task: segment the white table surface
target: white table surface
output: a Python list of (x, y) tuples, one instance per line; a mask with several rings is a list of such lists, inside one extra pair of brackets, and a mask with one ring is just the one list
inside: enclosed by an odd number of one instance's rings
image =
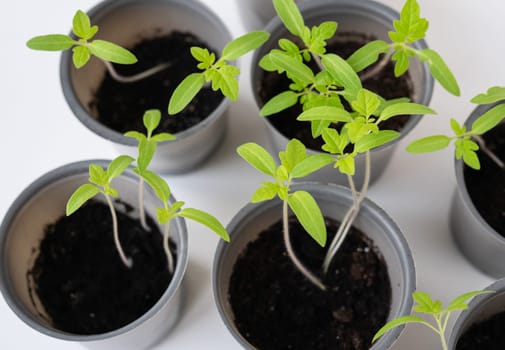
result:
[[(505, 49), (503, 13), (505, 4), (502, 0), (449, 0), (437, 1), (421, 0), (422, 15), (431, 21), (427, 39), (429, 45), (440, 52), (460, 82), (463, 97), (455, 98), (436, 85), (431, 105), (440, 115), (425, 118), (408, 137), (404, 139), (385, 173), (370, 189), (369, 197), (378, 203), (393, 217), (404, 232), (415, 257), (418, 288), (428, 292), (445, 302), (458, 293), (484, 288), (493, 281), (468, 263), (459, 252), (451, 238), (448, 227), (448, 210), (455, 185), (452, 155), (450, 150), (431, 155), (411, 155), (404, 151), (405, 145), (413, 139), (429, 134), (448, 131), (450, 116), (462, 122), (474, 107), (468, 102), (471, 97), (493, 85), (505, 84)], [(0, 16), (1, 50), (1, 122), (0, 153), (2, 176), (0, 203), (0, 219), (4, 215), (13, 200), (30, 182), (55, 167), (78, 160), (93, 158), (113, 158), (117, 154), (109, 143), (88, 131), (73, 115), (63, 97), (59, 80), (59, 54), (33, 52), (25, 47), (26, 40), (35, 35), (56, 32), (67, 32), (73, 14), (77, 8), (87, 10), (98, 1), (26, 0), (5, 3)], [(184, 199), (189, 205), (212, 212), (226, 225), (237, 210), (246, 203), (259, 182), (255, 172), (236, 155), (235, 148), (243, 142), (252, 141), (268, 146), (263, 124), (255, 109), (249, 85), (250, 54), (241, 63), (242, 68), (240, 102), (231, 106), (228, 135), (214, 156), (200, 168), (188, 174), (167, 177), (177, 198)], [(235, 349), (240, 348), (221, 321), (213, 300), (210, 275), (214, 251), (218, 238), (189, 222), (190, 261), (186, 277), (189, 302), (177, 327), (157, 349)], [(50, 338), (35, 331), (21, 321), (0, 297), (0, 349), (82, 349), (81, 345)], [(436, 337), (424, 329), (409, 326), (393, 348), (414, 350), (439, 349)], [(235, 37), (245, 32), (237, 10), (238, 0), (205, 0), (207, 4), (220, 14)], [(398, 10), (402, 0), (382, 0)], [(225, 174), (233, 176), (232, 180), (222, 181)]]

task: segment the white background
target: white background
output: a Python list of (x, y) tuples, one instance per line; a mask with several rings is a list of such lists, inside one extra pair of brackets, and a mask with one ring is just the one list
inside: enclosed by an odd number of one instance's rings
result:
[[(460, 82), (463, 97), (455, 98), (436, 85), (431, 105), (440, 115), (426, 117), (401, 144), (386, 172), (370, 189), (369, 197), (382, 206), (401, 227), (413, 252), (417, 268), (418, 289), (426, 291), (445, 302), (459, 293), (484, 288), (493, 280), (479, 272), (466, 261), (453, 243), (448, 228), (448, 211), (455, 184), (451, 149), (432, 155), (411, 155), (404, 151), (405, 145), (413, 139), (430, 134), (448, 131), (450, 116), (462, 122), (475, 106), (468, 102), (471, 97), (493, 85), (504, 84), (505, 24), (502, 19), (505, 3), (501, 0), (446, 0), (440, 1), (420, 0), (423, 16), (431, 20), (427, 40), (429, 45), (441, 53)], [(2, 124), (0, 142), (2, 181), (0, 185), (0, 219), (17, 195), (31, 182), (44, 173), (58, 166), (74, 161), (92, 158), (112, 158), (117, 155), (109, 143), (91, 133), (75, 118), (64, 100), (59, 81), (59, 55), (55, 53), (34, 52), (25, 47), (26, 40), (35, 35), (68, 31), (75, 9), (90, 9), (97, 1), (26, 0), (9, 2), (0, 12), (1, 54), (0, 103)], [(235, 153), (235, 148), (243, 142), (255, 141), (268, 146), (263, 123), (254, 106), (249, 85), (250, 54), (240, 63), (242, 68), (240, 102), (231, 105), (228, 135), (214, 156), (200, 168), (188, 174), (167, 177), (177, 198), (185, 200), (187, 204), (213, 213), (226, 225), (237, 210), (247, 202), (259, 181), (254, 171), (243, 163)], [(218, 237), (189, 222), (190, 261), (186, 277), (189, 302), (177, 327), (157, 349), (235, 349), (240, 348), (223, 325), (213, 301), (210, 276), (213, 256)], [(23, 323), (0, 298), (0, 349), (80, 349), (82, 345), (65, 342), (39, 334)], [(436, 337), (424, 329), (408, 326), (393, 349), (440, 349)], [(205, 0), (207, 4), (219, 14), (235, 37), (246, 32), (236, 9), (241, 0)], [(402, 0), (382, 0), (398, 10)]]

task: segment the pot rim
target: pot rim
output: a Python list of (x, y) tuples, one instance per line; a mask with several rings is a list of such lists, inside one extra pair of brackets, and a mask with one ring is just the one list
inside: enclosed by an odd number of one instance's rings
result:
[[(142, 316), (130, 323), (118, 329), (105, 333), (89, 335), (79, 335), (66, 332), (47, 327), (36, 321), (26, 312), (25, 308), (17, 299), (14, 292), (9, 285), (9, 274), (4, 263), (1, 264), (0, 273), (0, 290), (6, 302), (16, 315), (32, 328), (42, 333), (58, 339), (82, 342), (94, 341), (111, 338), (128, 332), (149, 320), (174, 296), (180, 287), (188, 264), (188, 241), (186, 225), (184, 220), (176, 217), (177, 230), (180, 236), (180, 241), (177, 247), (178, 258), (175, 270), (171, 281), (167, 288), (158, 301)], [(10, 206), (0, 226), (0, 255), (3, 253), (10, 227), (18, 212), (23, 209), (26, 202), (31, 198), (33, 193), (37, 193), (47, 186), (63, 178), (88, 172), (89, 163), (94, 163), (106, 168), (110, 161), (101, 159), (79, 161), (63, 165), (46, 173), (34, 181), (22, 191)], [(129, 169), (121, 176), (133, 180), (138, 180), (138, 176)], [(149, 187), (144, 190), (153, 193)]]
[[(67, 50), (62, 52), (60, 60), (60, 81), (64, 96), (70, 108), (79, 121), (90, 130), (101, 137), (112, 142), (122, 145), (136, 147), (138, 142), (130, 137), (123, 136), (123, 134), (102, 124), (98, 120), (91, 116), (81, 103), (77, 96), (73, 87), (71, 76), (72, 62), (72, 56), (71, 51)], [(189, 8), (197, 15), (206, 19), (219, 29), (220, 35), (226, 37), (229, 42), (232, 37), (229, 30), (220, 17), (204, 4), (199, 1), (193, 0), (130, 0), (120, 1), (104, 0), (93, 7), (87, 12), (91, 19), (103, 12), (107, 13), (117, 10), (126, 5), (133, 3), (142, 3), (146, 5), (155, 4), (165, 4), (168, 6), (175, 5), (181, 7)], [(227, 109), (230, 103), (229, 99), (223, 96), (222, 100), (216, 108), (203, 120), (197, 124), (185, 130), (174, 134), (177, 138), (174, 140), (161, 141), (159, 145), (167, 145), (188, 138), (204, 128), (208, 125), (216, 122), (219, 118)], [(239, 64), (238, 60), (233, 62), (238, 68)], [(169, 100), (167, 100), (167, 109)]]

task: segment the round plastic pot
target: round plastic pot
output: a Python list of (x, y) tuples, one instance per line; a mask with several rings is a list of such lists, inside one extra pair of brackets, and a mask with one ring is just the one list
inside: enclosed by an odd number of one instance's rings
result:
[[(139, 40), (175, 31), (191, 32), (214, 49), (220, 52), (231, 37), (225, 24), (208, 8), (197, 0), (127, 0), (121, 1), (105, 0), (88, 11), (92, 24), (98, 25), (100, 29), (96, 38), (110, 41), (127, 48), (134, 46)], [(224, 138), (227, 126), (226, 113), (230, 101), (225, 98), (211, 114), (197, 125), (176, 134), (176, 140), (160, 143), (152, 165), (153, 171), (167, 173), (181, 173), (189, 171), (199, 165), (210, 156)], [(126, 137), (121, 133), (107, 127), (98, 121), (96, 113), (90, 108), (89, 104), (105, 75), (105, 66), (100, 60), (92, 59), (82, 68), (76, 69), (73, 65), (71, 51), (67, 50), (61, 55), (60, 72), (62, 88), (67, 102), (79, 121), (96, 134), (112, 142), (121, 154), (136, 155), (136, 140)]]
[[(306, 24), (310, 27), (326, 21), (338, 21), (338, 33), (352, 32), (359, 33), (389, 42), (388, 32), (394, 30), (393, 21), (399, 18), (398, 12), (383, 4), (368, 0), (317, 0), (313, 1), (302, 2), (299, 6)], [(261, 78), (265, 72), (258, 65), (261, 58), (272, 49), (277, 47), (278, 39), (289, 36), (278, 16), (269, 22), (265, 29), (272, 34), (268, 42), (255, 52), (252, 61), (251, 81), (252, 89), (256, 104), (259, 110), (263, 104), (258, 94), (261, 88)], [(434, 81), (426, 64), (414, 59), (410, 61), (409, 73), (411, 77), (413, 86), (413, 102), (428, 105), (431, 99)], [(400, 137), (396, 140), (373, 150), (371, 154), (371, 182), (375, 181), (384, 171), (392, 156), (400, 140), (411, 131), (420, 120), (421, 115), (413, 115), (403, 128)], [(305, 179), (347, 185), (347, 178), (330, 166), (324, 168)], [(264, 117), (273, 149), (277, 152), (284, 149), (289, 140), (272, 125), (268, 119), (274, 117)], [(356, 157), (356, 174), (354, 178), (355, 183), (360, 186), (364, 181), (365, 158), (363, 154)], [(423, 39), (415, 43), (416, 49), (424, 49), (428, 46)], [(315, 155), (318, 151), (312, 150)]]
[[(145, 349), (160, 341), (175, 325), (181, 313), (181, 286), (188, 260), (188, 241), (185, 221), (178, 217), (171, 225), (171, 237), (176, 245), (177, 262), (173, 277), (168, 287), (156, 304), (142, 316), (124, 327), (110, 332), (94, 335), (77, 335), (59, 330), (52, 325), (35, 293), (30, 293), (27, 272), (31, 269), (44, 233), (44, 228), (65, 214), (66, 202), (75, 189), (89, 179), (88, 167), (91, 162), (105, 167), (108, 163), (101, 160), (72, 163), (58, 168), (44, 175), (32, 183), (18, 196), (9, 209), (0, 227), (0, 288), (7, 303), (20, 319), (34, 329), (49, 336), (64, 340), (78, 342), (91, 349)], [(127, 171), (121, 176), (113, 180), (114, 187), (118, 189), (122, 200), (137, 208), (138, 178), (132, 171)], [(146, 188), (144, 201), (147, 214), (155, 218), (155, 207), (159, 205), (159, 201), (152, 191)]]
[[(228, 329), (241, 346), (246, 349), (255, 349), (239, 332), (234, 323), (234, 317), (228, 294), (230, 278), (237, 258), (244, 250), (248, 243), (255, 240), (263, 230), (280, 220), (282, 213), (282, 203), (279, 199), (255, 204), (248, 204), (235, 215), (227, 227), (231, 237), (231, 242), (227, 244), (219, 243), (215, 254), (212, 277), (214, 296), (220, 316)], [(415, 268), (410, 250), (399, 228), (385, 212), (370, 200), (365, 199), (354, 224), (359, 229), (371, 239), (380, 251), (386, 263), (391, 284), (392, 300), (388, 320), (410, 314), (413, 302), (411, 296), (415, 288)], [(317, 183), (298, 183), (293, 186), (293, 190), (305, 190), (313, 195), (325, 216), (340, 221), (353, 201), (350, 191), (342, 186), (334, 185), (325, 185)], [(403, 330), (399, 327), (386, 334), (375, 343), (371, 349), (389, 349)]]

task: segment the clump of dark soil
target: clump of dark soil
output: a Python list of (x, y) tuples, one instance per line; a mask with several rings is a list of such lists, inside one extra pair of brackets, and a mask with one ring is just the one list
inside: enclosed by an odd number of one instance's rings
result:
[(505, 334), (504, 330), (505, 320), (505, 312), (501, 312), (484, 321), (475, 324), (462, 335), (457, 343), (456, 350), (501, 350), (505, 349)]
[(162, 243), (162, 236), (153, 221), (149, 219), (150, 232), (144, 231), (138, 220), (118, 211), (119, 233), (122, 246), (127, 256), (133, 260), (133, 268), (128, 268), (122, 263), (113, 241), (111, 214), (107, 205), (94, 201), (87, 204), (70, 216), (61, 218), (46, 227), (45, 236), (40, 245), (40, 250), (33, 267), (28, 276), (33, 285), (31, 293), (36, 293), (55, 327), (66, 332), (83, 335), (104, 333), (122, 327), (143, 315), (158, 301), (170, 283), (172, 276), (167, 267), (167, 262)]
[[(372, 336), (385, 323), (390, 310), (391, 296), (391, 287), (385, 262), (371, 240), (362, 233), (353, 228), (330, 268), (330, 272), (324, 280), (329, 289), (322, 291), (306, 279), (295, 267), (286, 252), (282, 234), (282, 223), (278, 222), (260, 234), (259, 238), (248, 245), (235, 264), (229, 287), (229, 297), (236, 325), (241, 334), (253, 345), (259, 349), (298, 349), (302, 350), (325, 349), (370, 349)], [(290, 232), (293, 245), (297, 255), (307, 267), (319, 276), (326, 249), (319, 246), (304, 230), (295, 219), (290, 218)], [(332, 238), (338, 227), (338, 223), (327, 219), (328, 239)]]
[(171, 63), (170, 67), (152, 76), (133, 83), (120, 83), (115, 80), (107, 73), (94, 98), (90, 105), (91, 110), (96, 113), (101, 123), (121, 133), (132, 131), (145, 132), (142, 117), (145, 111), (151, 109), (159, 109), (163, 115), (158, 131), (173, 133), (181, 132), (197, 124), (206, 118), (221, 102), (223, 97), (209, 87), (205, 87), (183, 111), (173, 116), (169, 116), (167, 110), (170, 98), (174, 90), (185, 77), (197, 71), (197, 61), (191, 56), (190, 48), (194, 46), (207, 47), (211, 52), (215, 51), (191, 33), (175, 32), (149, 39), (144, 39), (130, 50), (136, 55), (138, 62), (132, 65), (113, 65), (122, 76), (132, 76), (163, 63)]

